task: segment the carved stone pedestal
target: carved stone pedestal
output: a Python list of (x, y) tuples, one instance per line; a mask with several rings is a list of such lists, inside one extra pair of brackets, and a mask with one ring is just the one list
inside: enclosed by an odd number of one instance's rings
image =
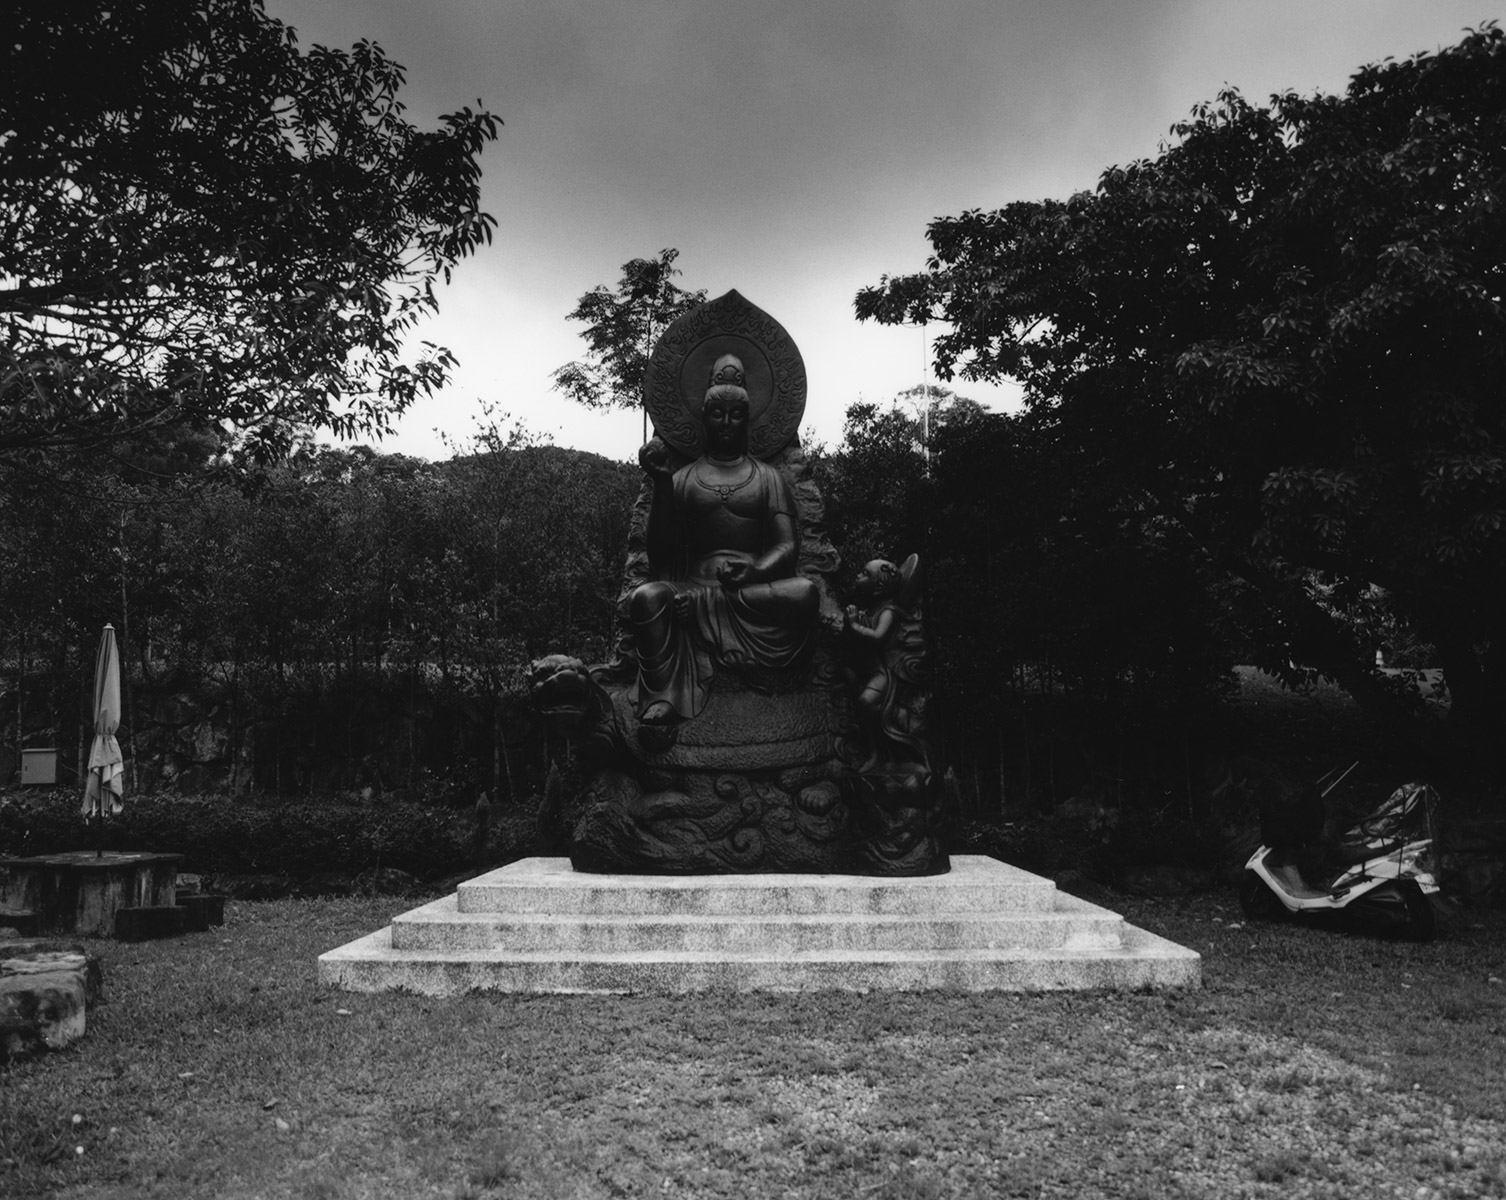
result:
[(846, 767), (836, 756), (842, 706), (831, 688), (811, 684), (790, 693), (757, 693), (731, 675), (718, 679), (702, 716), (676, 730), (672, 744), (657, 748), (651, 731), (636, 723), (624, 691), (612, 696), (614, 716), (632, 762), (599, 774), (586, 795), (586, 811), (575, 831), (570, 860), (578, 871), (687, 874), (783, 872), (929, 875), (947, 870), (947, 858), (919, 809), (897, 816), (891, 803)]

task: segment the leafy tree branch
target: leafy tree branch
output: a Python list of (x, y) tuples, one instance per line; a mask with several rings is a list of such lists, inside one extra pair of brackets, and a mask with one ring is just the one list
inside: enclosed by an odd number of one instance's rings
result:
[(437, 305), (434, 284), (491, 238), (495, 219), (479, 210), (480, 152), (501, 123), (483, 108), (460, 108), (427, 132), (405, 122), (399, 94), (405, 73), (369, 41), (349, 50), (299, 49), (292, 30), (266, 15), (259, 0), (100, 0), (89, 5), (13, 6), (4, 19), (6, 69), (0, 91), (0, 458), (118, 440), (173, 420), (220, 420), (234, 427), (245, 455), (265, 463), (289, 451), (300, 427), (322, 428), (339, 435), (382, 432), (395, 414), (445, 383), (454, 358), (427, 343), (410, 360), (403, 339)]

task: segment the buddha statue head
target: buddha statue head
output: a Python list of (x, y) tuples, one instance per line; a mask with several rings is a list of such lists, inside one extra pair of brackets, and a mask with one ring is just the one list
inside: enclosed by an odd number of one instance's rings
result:
[(707, 454), (714, 458), (733, 458), (747, 451), (749, 415), (749, 397), (744, 385), (745, 377), (742, 363), (735, 355), (723, 354), (713, 365), (701, 412)]
[(745, 375), (742, 362), (737, 356), (729, 353), (719, 357), (713, 365), (708, 384), (712, 388), (724, 385), (731, 385), (741, 389), (745, 386)]

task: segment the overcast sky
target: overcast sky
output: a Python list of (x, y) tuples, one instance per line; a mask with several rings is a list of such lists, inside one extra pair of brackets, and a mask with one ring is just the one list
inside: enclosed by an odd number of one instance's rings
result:
[[(726, 0), (267, 0), (268, 12), (297, 29), (301, 43), (344, 47), (368, 37), (407, 67), (409, 120), (430, 128), (440, 113), (481, 100), (506, 126), (484, 153), (483, 207), (499, 221), (494, 245), (461, 265), (426, 336), (454, 350), (461, 364), (445, 394), (413, 408), (382, 449), (438, 458), (447, 454), (435, 428), (464, 439), (485, 400), (559, 443), (632, 459), (640, 439), (638, 416), (588, 414), (550, 389), (553, 369), (583, 354), (578, 325), (564, 319), (582, 293), (599, 283), (615, 284), (623, 262), (677, 246), (682, 285), (718, 295), (734, 287), (783, 323), (801, 349), (808, 371), (805, 440), (837, 441), (845, 407), (856, 399), (884, 401), (924, 377), (924, 333), (856, 323), (852, 300), (859, 287), (923, 267), (932, 218), (1091, 188), (1104, 167), (1152, 155), (1172, 124), (1228, 83), (1258, 101), (1281, 89), (1340, 91), (1356, 66), (1457, 42), (1465, 28), (1506, 16), (1506, 0)], [(959, 383), (956, 390), (995, 405), (1011, 403), (1011, 390)]]

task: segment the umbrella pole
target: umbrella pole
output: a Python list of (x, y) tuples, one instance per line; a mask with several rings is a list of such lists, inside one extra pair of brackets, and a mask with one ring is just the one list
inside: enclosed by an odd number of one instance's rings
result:
[(97, 768), (99, 792), (97, 803), (96, 815), (98, 823), (97, 836), (97, 857), (102, 859), (104, 850), (104, 822), (105, 816), (104, 789), (104, 766)]

